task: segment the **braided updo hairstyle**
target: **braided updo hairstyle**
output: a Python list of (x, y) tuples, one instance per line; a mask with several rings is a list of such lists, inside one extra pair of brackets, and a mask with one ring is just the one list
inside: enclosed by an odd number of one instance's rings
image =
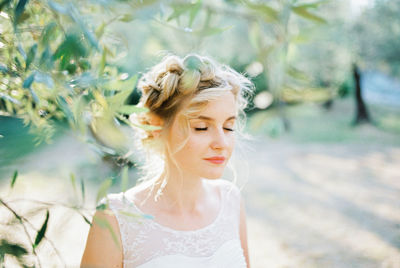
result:
[[(189, 130), (189, 124), (187, 120), (199, 113), (210, 101), (220, 96), (222, 92), (231, 91), (235, 97), (238, 113), (237, 131), (242, 129), (245, 118), (244, 110), (248, 103), (247, 99), (251, 94), (253, 87), (252, 83), (244, 76), (240, 74), (228, 66), (219, 64), (207, 57), (201, 56), (194, 54), (190, 54), (183, 58), (173, 55), (166, 56), (160, 63), (156, 65), (141, 77), (138, 83), (138, 88), (141, 92), (141, 98), (138, 105), (144, 107), (148, 108), (149, 112), (142, 114), (134, 114), (131, 118), (134, 122), (143, 125), (162, 125), (161, 133), (160, 137), (154, 135), (154, 130), (142, 130), (142, 134), (139, 140), (141, 145), (147, 152), (156, 153), (165, 161), (165, 157), (169, 153), (165, 140), (169, 130), (177, 114), (182, 110), (183, 118), (179, 119), (184, 129)], [(147, 167), (154, 169), (154, 161), (147, 161)]]

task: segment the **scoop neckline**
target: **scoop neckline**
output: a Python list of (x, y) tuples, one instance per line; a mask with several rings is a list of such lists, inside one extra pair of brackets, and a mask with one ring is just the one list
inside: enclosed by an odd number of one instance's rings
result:
[(220, 187), (219, 191), (220, 195), (220, 208), (217, 215), (216, 216), (212, 222), (203, 227), (197, 229), (191, 230), (179, 230), (169, 227), (158, 222), (154, 220), (154, 218), (151, 214), (145, 213), (140, 209), (138, 207), (133, 200), (130, 199), (126, 197), (125, 192), (121, 192), (123, 200), (124, 199), (128, 201), (140, 214), (145, 215), (149, 215), (153, 217), (145, 219), (161, 229), (165, 230), (166, 231), (177, 233), (191, 233), (204, 231), (214, 226), (219, 220), (222, 214), (222, 212), (224, 208), (224, 195), (222, 190)]

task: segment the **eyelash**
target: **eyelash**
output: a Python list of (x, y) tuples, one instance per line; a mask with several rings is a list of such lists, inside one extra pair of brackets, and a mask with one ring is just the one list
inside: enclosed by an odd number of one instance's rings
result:
[[(195, 128), (196, 131), (205, 131), (209, 128), (205, 127), (207, 128)], [(229, 128), (225, 128), (223, 129), (229, 131), (233, 132), (235, 130), (230, 128)]]

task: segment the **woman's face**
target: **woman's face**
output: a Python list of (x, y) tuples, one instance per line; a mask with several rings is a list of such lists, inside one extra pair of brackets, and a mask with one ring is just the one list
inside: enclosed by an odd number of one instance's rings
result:
[(233, 130), (236, 116), (236, 105), (234, 95), (228, 91), (216, 99), (209, 102), (205, 109), (195, 118), (189, 120), (190, 125), (189, 136), (185, 135), (179, 123), (176, 118), (171, 128), (168, 142), (172, 152), (187, 138), (189, 138), (182, 149), (173, 154), (174, 159), (182, 172), (184, 176), (189, 176), (216, 179), (221, 177), (234, 147), (235, 139)]

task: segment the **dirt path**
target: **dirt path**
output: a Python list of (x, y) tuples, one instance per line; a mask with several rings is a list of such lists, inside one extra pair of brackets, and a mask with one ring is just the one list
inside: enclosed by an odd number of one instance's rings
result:
[(255, 267), (394, 267), (400, 267), (400, 148), (395, 148), (370, 145), (303, 145), (278, 142), (279, 143), (255, 143), (257, 149), (252, 155), (250, 178), (243, 193), (247, 201), (250, 252)]
[[(249, 153), (247, 158), (250, 170), (249, 179), (243, 189), (248, 215), (248, 226), (249, 244), (252, 267), (303, 267), (307, 268), (318, 267), (400, 267), (400, 147), (365, 145), (295, 144), (281, 141), (279, 142), (255, 142), (250, 145), (255, 150)], [(56, 200), (72, 190), (68, 177), (70, 169), (78, 171), (85, 162), (95, 161), (96, 157), (84, 148), (71, 137), (66, 137), (25, 159), (13, 195), (49, 200)], [(89, 226), (78, 216), (67, 209), (53, 208), (51, 222), (54, 223), (47, 233), (58, 247), (69, 267), (78, 267)], [(88, 199), (93, 199), (97, 188), (88, 188)], [(53, 251), (49, 249), (42, 259), (44, 264)], [(43, 220), (42, 216), (34, 220), (38, 227)], [(7, 192), (3, 181), (2, 196)], [(70, 201), (70, 195), (62, 198)]]

